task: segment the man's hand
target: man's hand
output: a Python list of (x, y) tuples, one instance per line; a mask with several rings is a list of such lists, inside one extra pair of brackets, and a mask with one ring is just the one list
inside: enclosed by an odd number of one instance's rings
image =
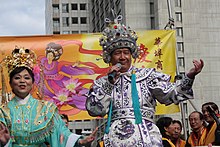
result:
[(200, 61), (196, 60), (193, 60), (194, 67), (190, 69), (190, 70), (187, 75), (189, 78), (194, 79), (196, 75), (202, 71), (204, 64), (203, 60), (201, 58)]
[(116, 63), (118, 64), (112, 66), (109, 71), (108, 74), (108, 78), (110, 83), (113, 84), (114, 84), (117, 79), (119, 78), (120, 74), (120, 72), (119, 72), (121, 68), (121, 64), (120, 63)]
[(98, 130), (98, 126), (89, 136), (84, 139), (80, 139), (79, 142), (80, 145), (85, 145), (89, 143), (90, 143), (95, 140), (95, 137)]
[(8, 128), (2, 123), (0, 123), (0, 142), (2, 145), (6, 145), (8, 142), (10, 138), (10, 134)]

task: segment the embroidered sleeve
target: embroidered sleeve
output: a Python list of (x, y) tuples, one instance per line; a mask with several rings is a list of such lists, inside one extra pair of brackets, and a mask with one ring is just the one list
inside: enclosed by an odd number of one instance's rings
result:
[(171, 83), (170, 80), (170, 76), (156, 71), (153, 71), (150, 76), (149, 75), (148, 82), (149, 88), (152, 93), (152, 94), (156, 100), (157, 99), (160, 103), (167, 105), (171, 104), (172, 103), (177, 104), (181, 101), (182, 101), (193, 98), (193, 93), (192, 88), (193, 82), (194, 80), (187, 77), (187, 76), (185, 77), (181, 80), (176, 81), (176, 83)]
[(103, 77), (95, 81), (93, 86), (90, 90), (87, 96), (86, 108), (88, 112), (91, 116), (105, 116), (105, 115), (109, 110), (109, 106), (112, 94), (113, 87), (114, 87), (107, 79), (107, 77)]

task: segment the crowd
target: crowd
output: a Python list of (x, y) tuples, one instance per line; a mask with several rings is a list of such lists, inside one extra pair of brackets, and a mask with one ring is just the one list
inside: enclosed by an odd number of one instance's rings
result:
[[(219, 109), (217, 105), (213, 102), (207, 102), (202, 105), (202, 107), (201, 112), (197, 111), (193, 111), (189, 116), (189, 122), (191, 130), (190, 135), (189, 133), (188, 138), (184, 138), (181, 134), (182, 128), (181, 122), (178, 120), (172, 120), (172, 118), (168, 117), (162, 117), (158, 119), (157, 123), (156, 123), (161, 132), (163, 139), (162, 137), (164, 147), (186, 147), (203, 146), (207, 146), (211, 147), (212, 145), (214, 146), (218, 146), (220, 145), (220, 141), (219, 139), (220, 135), (219, 133), (220, 129), (219, 124), (220, 124), (220, 120), (218, 118), (219, 113)], [(207, 107), (211, 108), (208, 111)]]
[[(188, 138), (182, 138), (182, 123), (178, 120), (174, 120), (170, 117), (161, 117), (155, 122), (155, 107), (157, 101), (163, 104), (168, 105), (173, 103), (178, 104), (183, 101), (193, 98), (193, 93), (192, 86), (196, 76), (202, 71), (204, 65), (203, 60), (193, 60), (193, 66), (180, 81), (174, 83), (170, 82), (170, 76), (157, 71), (153, 68), (137, 68), (132, 65), (132, 60), (138, 58), (139, 53), (139, 49), (136, 42), (138, 37), (135, 32), (128, 27), (121, 23), (122, 16), (115, 16), (113, 12), (113, 19), (104, 19), (108, 25), (100, 39), (100, 44), (103, 50), (103, 61), (111, 66), (109, 72), (104, 76), (94, 81), (89, 92), (87, 94), (86, 109), (91, 116), (102, 116), (108, 115), (104, 138), (104, 143), (105, 147), (126, 147), (131, 146), (140, 147), (162, 147), (205, 146), (220, 145), (220, 123), (218, 119), (219, 110), (217, 105), (213, 102), (209, 102), (202, 105), (201, 112), (197, 111), (192, 112), (189, 116), (189, 120), (192, 131)], [(11, 147), (19, 147), (24, 146), (33, 147), (50, 146), (54, 147), (71, 146), (82, 146), (90, 143), (95, 140), (97, 128), (87, 137), (71, 133), (64, 121), (68, 121), (68, 117), (59, 115), (56, 105), (51, 102), (34, 98), (30, 93), (32, 89), (34, 81), (34, 72), (35, 56), (32, 50), (21, 48), (17, 48), (13, 50), (12, 55), (4, 59), (4, 63), (8, 67), (9, 83), (14, 94), (14, 98), (0, 107), (0, 146)]]

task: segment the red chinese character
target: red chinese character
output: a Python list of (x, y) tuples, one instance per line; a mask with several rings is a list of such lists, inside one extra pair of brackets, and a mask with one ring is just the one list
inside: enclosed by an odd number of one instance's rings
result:
[(140, 44), (140, 53), (138, 59), (137, 63), (138, 61), (138, 63), (143, 62), (151, 62), (151, 60), (147, 60), (147, 55), (149, 54), (147, 46), (146, 48), (144, 44)]

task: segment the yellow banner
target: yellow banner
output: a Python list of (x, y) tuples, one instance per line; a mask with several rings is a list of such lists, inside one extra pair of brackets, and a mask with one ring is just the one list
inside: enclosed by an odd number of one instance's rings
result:
[[(99, 39), (102, 34), (72, 34), (70, 35), (32, 36), (10, 37), (0, 37), (0, 50), (1, 52), (0, 57), (1, 61), (6, 55), (10, 55), (11, 51), (15, 48), (15, 46), (27, 48), (34, 50), (38, 59), (38, 65), (40, 65), (42, 72), (39, 70), (35, 70), (35, 85), (32, 93), (35, 97), (40, 96), (40, 98), (54, 102), (58, 107), (61, 114), (67, 114), (71, 120), (91, 119), (85, 108), (86, 97), (83, 95), (88, 91), (94, 80), (106, 74), (108, 70), (108, 66), (101, 58), (101, 48), (99, 45)], [(175, 35), (175, 31), (171, 30), (155, 30), (151, 31), (141, 31), (137, 32), (138, 36), (138, 44), (140, 45), (141, 53), (138, 59), (133, 61), (135, 66), (142, 67), (153, 67), (162, 72), (171, 75), (173, 81), (176, 71), (176, 63), (175, 50), (176, 44)], [(156, 111), (157, 114), (163, 114), (179, 112), (179, 107), (175, 105), (166, 106), (158, 104)], [(7, 93), (12, 93), (9, 86), (7, 83)], [(5, 76), (7, 82), (9, 76)], [(7, 74), (4, 70), (4, 74), (7, 75)], [(54, 52), (50, 53), (52, 49)]]

